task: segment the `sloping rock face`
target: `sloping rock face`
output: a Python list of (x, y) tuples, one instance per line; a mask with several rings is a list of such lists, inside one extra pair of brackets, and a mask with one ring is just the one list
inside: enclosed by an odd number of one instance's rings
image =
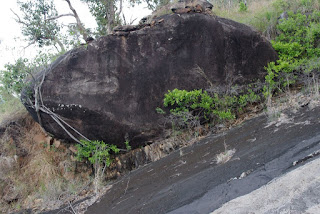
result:
[[(163, 98), (166, 92), (175, 88), (189, 90), (203, 88), (218, 87), (233, 84), (243, 84), (264, 76), (264, 67), (268, 62), (276, 60), (277, 56), (270, 43), (249, 27), (229, 20), (198, 13), (186, 14), (173, 14), (160, 17), (150, 26), (135, 28), (122, 34), (106, 36), (92, 42), (86, 47), (82, 47), (69, 51), (53, 63), (49, 69), (37, 75), (40, 80), (45, 73), (45, 78), (41, 88), (41, 93), (44, 105), (58, 115), (88, 138), (92, 140), (103, 140), (108, 143), (124, 147), (125, 136), (129, 139), (132, 146), (136, 147), (154, 139), (160, 132), (159, 121), (162, 116), (157, 114), (155, 109), (162, 106)], [(42, 112), (41, 116), (43, 125), (46, 130), (59, 138), (71, 139), (50, 116)], [(27, 107), (35, 119), (37, 119), (35, 111)]]

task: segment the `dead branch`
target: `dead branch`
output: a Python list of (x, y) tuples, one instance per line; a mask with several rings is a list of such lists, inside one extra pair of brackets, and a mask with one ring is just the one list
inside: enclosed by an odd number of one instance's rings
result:
[(122, 14), (123, 19), (124, 23), (124, 25), (132, 25), (133, 23), (137, 18), (134, 18), (132, 21), (132, 15), (129, 22), (127, 22), (124, 14)]
[(127, 25), (126, 19), (123, 13), (122, 15), (124, 23), (124, 25)]

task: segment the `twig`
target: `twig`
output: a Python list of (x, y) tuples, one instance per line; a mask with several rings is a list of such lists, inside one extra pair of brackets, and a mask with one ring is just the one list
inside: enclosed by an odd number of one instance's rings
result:
[(133, 21), (130, 17), (130, 20), (129, 25), (132, 25), (137, 19), (138, 18), (134, 18)]
[(23, 24), (27, 26), (27, 23), (23, 22), (19, 16), (20, 15), (18, 15), (11, 9), (10, 9), (12, 12), (17, 18), (16, 22), (17, 21), (19, 23)]
[(124, 23), (124, 25), (128, 25), (128, 22), (127, 24), (126, 19), (123, 13), (122, 15)]
[(34, 45), (35, 44), (37, 40), (35, 39), (26, 46), (22, 48), (24, 49), (24, 50), (31, 46), (32, 45)]

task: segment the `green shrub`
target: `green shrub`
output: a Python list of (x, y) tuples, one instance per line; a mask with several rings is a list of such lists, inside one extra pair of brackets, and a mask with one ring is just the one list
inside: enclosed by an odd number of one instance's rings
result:
[(129, 139), (128, 141), (127, 139), (124, 143), (127, 151), (130, 151), (132, 148), (130, 145)]
[(34, 59), (30, 60), (26, 58), (21, 58), (17, 59), (14, 63), (7, 63), (4, 67), (6, 68), (0, 71), (0, 81), (2, 85), (9, 93), (14, 94), (19, 97), (22, 89), (27, 85), (25, 81), (28, 76), (31, 78), (31, 76), (44, 69), (48, 68), (48, 66), (52, 62), (59, 56), (63, 53), (53, 54), (40, 52)]
[(248, 8), (247, 7), (245, 3), (241, 1), (239, 4), (239, 11), (242, 12), (246, 12)]
[(271, 43), (280, 56), (276, 63), (272, 62), (266, 67), (267, 73), (265, 80), (264, 95), (269, 98), (276, 89), (280, 91), (295, 83), (299, 76), (300, 71), (310, 72), (319, 70), (319, 63), (317, 63), (320, 56), (320, 26), (319, 28), (320, 20), (320, 13), (316, 11), (307, 17), (306, 15), (299, 13), (288, 12), (288, 18), (280, 21), (276, 28), (279, 32), (279, 36)]
[(87, 159), (91, 164), (103, 164), (107, 166), (111, 164), (112, 160), (110, 156), (110, 152), (112, 152), (116, 154), (120, 151), (115, 145), (111, 145), (104, 143), (106, 142), (95, 140), (97, 141), (93, 141), (81, 140), (81, 144), (76, 144), (77, 150), (77, 160), (82, 161), (83, 159)]
[[(171, 120), (174, 127), (195, 127), (194, 123), (195, 124), (200, 124), (212, 122), (214, 123), (217, 122), (229, 121), (235, 119), (235, 115), (239, 113), (243, 113), (244, 108), (248, 106), (248, 104), (252, 104), (260, 101), (260, 96), (256, 94), (253, 90), (249, 88), (246, 92), (238, 96), (234, 96), (228, 95), (220, 96), (216, 93), (210, 94), (206, 91), (201, 90), (203, 89), (189, 91), (176, 89), (169, 91), (165, 94), (164, 103), (164, 107), (170, 108)], [(161, 114), (163, 111), (158, 109), (157, 111)], [(189, 126), (191, 122), (193, 125)]]
[(174, 107), (169, 111), (172, 113), (188, 112), (190, 110), (196, 110), (201, 109), (201, 111), (203, 111), (205, 117), (212, 113), (213, 98), (209, 96), (207, 92), (205, 90), (203, 93), (202, 89), (190, 91), (182, 90), (175, 89), (172, 91), (169, 90), (167, 94), (165, 94), (164, 102), (164, 106), (166, 107), (170, 106)]
[(230, 113), (229, 105), (221, 100), (216, 93), (212, 98), (206, 91), (202, 91), (202, 89), (189, 91), (183, 90), (175, 89), (172, 91), (169, 90), (167, 94), (165, 94), (164, 103), (164, 107), (171, 107), (170, 112), (178, 116), (182, 116), (184, 112), (192, 112), (193, 115), (197, 115), (200, 118), (202, 118), (207, 121), (211, 120), (212, 118), (216, 116), (218, 120), (233, 119), (234, 115)]
[(156, 110), (157, 113), (160, 114), (166, 114), (166, 112), (162, 109), (159, 107), (157, 107)]
[(16, 115), (26, 111), (19, 98), (16, 97), (11, 94), (9, 94), (7, 90), (2, 87), (0, 87), (0, 124), (4, 119), (14, 117), (14, 115)]
[(305, 12), (312, 11), (315, 9), (313, 7), (316, 2), (316, 0), (300, 0), (299, 5), (300, 6), (302, 10), (301, 12)]

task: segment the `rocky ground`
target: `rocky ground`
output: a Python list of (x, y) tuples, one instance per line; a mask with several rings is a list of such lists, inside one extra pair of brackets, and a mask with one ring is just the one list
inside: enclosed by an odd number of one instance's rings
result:
[[(139, 168), (122, 177), (109, 185), (105, 195), (97, 202), (88, 208), (86, 213), (208, 213), (215, 211), (212, 213), (316, 213), (319, 202), (319, 161), (317, 157), (320, 153), (320, 128), (319, 124), (320, 114), (320, 108), (311, 103), (303, 103), (301, 108), (290, 111), (284, 111), (272, 120), (264, 114), (250, 120), (237, 127), (219, 135), (207, 137), (199, 142), (188, 147), (182, 148), (159, 160)], [(49, 213), (67, 213), (68, 208), (63, 210), (53, 211)]]
[(318, 158), (280, 177), (272, 180), (271, 182), (248, 194), (237, 198), (228, 202), (210, 214), (232, 214), (237, 213), (241, 214), (254, 213), (266, 213), (270, 214), (285, 213), (298, 213), (315, 214), (319, 213), (320, 207), (320, 198), (319, 200), (320, 192), (320, 159)]

